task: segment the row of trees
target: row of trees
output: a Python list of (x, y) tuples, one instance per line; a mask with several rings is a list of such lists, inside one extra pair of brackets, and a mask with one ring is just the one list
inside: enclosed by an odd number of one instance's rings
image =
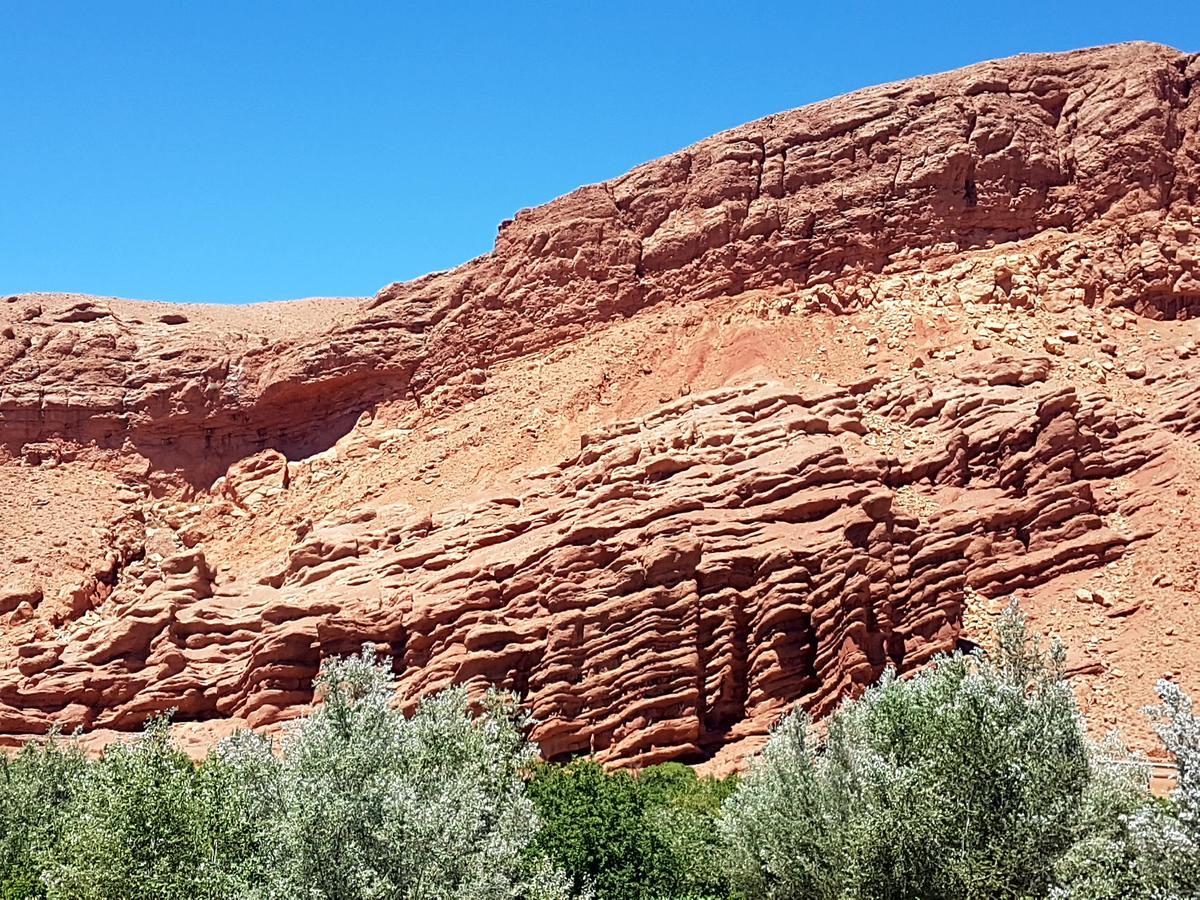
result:
[(819, 742), (803, 713), (786, 717), (751, 770), (739, 779), (701, 779), (683, 765), (654, 766), (639, 773), (607, 772), (591, 761), (543, 765), (526, 737), (529, 724), (513, 699), (494, 692), (475, 708), (461, 689), (441, 693), (407, 718), (394, 709), (391, 668), (371, 653), (329, 661), (315, 683), (324, 703), (290, 730), (279, 748), (252, 734), (237, 734), (197, 766), (171, 744), (166, 719), (152, 719), (143, 735), (88, 762), (67, 740), (36, 742), (0, 764), (0, 897), (87, 900), (246, 898), (301, 900), (632, 898), (777, 898), (783, 900), (1042, 898), (1102, 900), (1200, 897), (1200, 726), (1187, 697), (1176, 686), (1161, 683), (1157, 730), (1179, 765), (1178, 788), (1169, 799), (1155, 799), (1148, 790), (1148, 769), (1114, 741), (1090, 745), (1061, 669), (1061, 655), (1030, 640), (1016, 610), (1005, 615), (992, 652), (947, 657), (909, 679), (890, 676), (832, 716)]

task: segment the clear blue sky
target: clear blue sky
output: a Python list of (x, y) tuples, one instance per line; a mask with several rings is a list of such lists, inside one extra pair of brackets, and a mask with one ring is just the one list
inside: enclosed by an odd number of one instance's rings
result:
[(0, 293), (51, 289), (151, 299), (239, 302), (319, 295), (370, 294), (387, 283), (456, 264), (490, 249), (498, 223), (515, 212), (754, 118), (865, 86), (1024, 51), (1049, 51), (1141, 38), (1200, 51), (1200, 2), (1108, 2), (872, 3), (838, 2), (726, 3), (688, 2), (434, 3), (233, 2), (0, 0)]

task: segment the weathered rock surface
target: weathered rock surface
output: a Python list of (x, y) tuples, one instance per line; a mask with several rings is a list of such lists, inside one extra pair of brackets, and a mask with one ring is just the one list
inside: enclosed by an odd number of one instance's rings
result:
[(1100, 224), (1096, 250), (1050, 261), (1032, 285), (999, 268), (967, 293), (1021, 299), (1062, 290), (1167, 318), (1200, 310), (1200, 264), (1190, 247), (1195, 223), (1165, 215), (1196, 206), (1200, 180), (1200, 108), (1189, 92), (1200, 74), (1198, 59), (1163, 47), (1137, 44), (1064, 54), (1021, 57), (864, 91), (760, 120), (534, 210), (524, 210), (501, 229), (494, 252), (450, 272), (391, 286), (366, 303), (327, 304), (278, 337), (268, 331), (288, 309), (183, 315), (83, 298), (61, 301), (13, 298), (4, 314), (15, 333), (0, 345), (0, 438), (13, 450), (56, 434), (140, 452), (159, 468), (180, 470), (207, 484), (235, 460), (268, 446), (294, 454), (322, 448), (380, 400), (456, 386), (470, 396), (476, 370), (574, 338), (599, 324), (655, 304), (770, 289), (831, 285), (818, 302), (832, 311), (871, 303), (874, 275), (890, 265), (909, 267), (1053, 230), (1087, 233)]
[[(863, 392), (827, 387), (806, 395), (778, 386), (746, 386), (683, 399), (640, 421), (618, 423), (585, 439), (579, 455), (526, 482), (521, 492), (429, 516), (393, 506), (351, 511), (298, 536), (274, 569), (215, 588), (202, 552), (172, 555), (108, 597), (103, 614), (70, 637), (22, 645), (16, 670), (0, 681), (0, 730), (42, 732), (52, 721), (83, 728), (137, 728), (149, 713), (172, 705), (186, 718), (237, 716), (256, 726), (277, 720), (305, 701), (321, 655), (374, 641), (396, 657), (408, 700), (461, 680), (504, 685), (524, 694), (540, 722), (536, 735), (550, 756), (590, 750), (606, 759), (636, 761), (708, 755), (722, 743), (757, 737), (797, 698), (820, 712), (852, 686), (872, 682), (888, 664), (908, 668), (954, 646), (961, 624), (964, 589), (994, 597), (1117, 558), (1130, 539), (1104, 527), (1101, 516), (1118, 505), (1095, 499), (1099, 487), (1122, 475), (1153, 478), (1162, 448), (1103, 401), (1043, 385), (1036, 362), (1010, 364), (1021, 387), (949, 385), (920, 399), (883, 385)], [(937, 438), (928, 451), (904, 464), (861, 443), (868, 409), (900, 421), (923, 423)], [(920, 515), (897, 502), (897, 490), (917, 491), (932, 507)]]
[[(150, 713), (174, 707), (181, 722), (270, 726), (303, 711), (320, 658), (372, 641), (394, 655), (406, 702), (454, 681), (501, 684), (527, 695), (548, 755), (590, 751), (611, 762), (714, 757), (732, 765), (797, 700), (819, 713), (890, 665), (909, 668), (971, 636), (992, 603), (1020, 593), (1038, 621), (1068, 633), (1077, 668), (1103, 685), (1116, 664), (1195, 672), (1190, 636), (1150, 646), (1153, 619), (1187, 622), (1196, 572), (1180, 568), (1192, 549), (1200, 424), (1193, 316), (1199, 314), (1200, 58), (1141, 44), (1007, 60), (865, 91), (758, 121), (516, 217), (501, 228), (493, 254), (362, 300), (321, 300), (228, 309), (33, 294), (0, 301), (0, 488), (15, 499), (0, 515), (0, 736), (37, 734), (53, 723), (100, 734), (136, 729)], [(1095, 605), (1076, 600), (1080, 578), (1103, 580), (1127, 643), (1082, 634)]]

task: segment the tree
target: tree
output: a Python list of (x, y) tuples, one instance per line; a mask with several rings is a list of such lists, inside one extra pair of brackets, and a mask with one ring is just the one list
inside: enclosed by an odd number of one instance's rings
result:
[(78, 777), (85, 763), (82, 754), (73, 748), (61, 746), (57, 733), (43, 741), (29, 741), (13, 759), (0, 752), (0, 900), (21, 900), (45, 896), (45, 885), (41, 878), (42, 858), (57, 843), (66, 818), (63, 810), (70, 804)]
[(890, 673), (858, 699), (846, 702), (830, 717), (826, 743), (818, 749), (804, 714), (791, 714), (774, 733), (761, 759), (725, 805), (720, 828), (728, 849), (736, 887), (752, 898), (990, 898), (1044, 896), (1053, 880), (1053, 863), (1073, 843), (1090, 772), (1088, 747), (1070, 690), (1061, 677), (1061, 649), (1045, 652), (1026, 634), (1024, 619), (1014, 606), (1002, 616), (995, 651), (944, 657), (905, 681)]
[[(323, 701), (316, 711), (296, 724), (285, 740), (278, 775), (278, 803), (269, 823), (273, 841), (266, 895), (281, 900), (338, 900), (454, 898), (519, 898), (537, 900), (566, 896), (565, 879), (527, 850), (539, 824), (523, 779), (536, 755), (523, 734), (525, 721), (511, 696), (488, 693), (481, 716), (473, 716), (465, 689), (454, 688), (424, 701), (410, 720), (393, 707), (394, 681), (389, 663), (366, 646), (360, 656), (327, 661), (315, 683)], [(261, 752), (248, 744), (242, 751), (255, 755)]]
[(253, 824), (247, 823), (240, 829), (230, 826), (245, 819), (251, 788), (218, 758), (199, 768), (170, 742), (168, 717), (151, 718), (138, 740), (114, 744), (97, 760), (81, 768), (75, 779), (71, 800), (65, 807), (58, 841), (45, 852), (44, 875), (48, 897), (66, 900), (202, 900), (240, 896), (250, 888), (247, 879), (256, 850)]
[(1143, 768), (1130, 771), (1120, 747), (1110, 750), (1108, 766), (1119, 770), (1105, 775), (1103, 766), (1089, 793), (1106, 807), (1091, 829), (1083, 830), (1079, 841), (1058, 864), (1059, 885), (1052, 896), (1058, 900), (1180, 900), (1200, 896), (1200, 725), (1189, 697), (1174, 683), (1160, 681), (1156, 687), (1162, 705), (1148, 711), (1157, 719), (1156, 731), (1169, 752), (1174, 756), (1178, 769), (1177, 787), (1167, 800), (1154, 801), (1145, 790), (1136, 790), (1149, 779)]
[(691, 900), (728, 897), (729, 892), (727, 873), (721, 862), (720, 844), (716, 824), (723, 803), (731, 795), (737, 784), (736, 775), (721, 779), (698, 776), (690, 766), (672, 762), (649, 767), (638, 773), (637, 782), (646, 800), (647, 826), (653, 830), (666, 850), (674, 893), (669, 896)]
[(592, 888), (599, 900), (640, 900), (657, 897), (667, 875), (663, 867), (666, 849), (656, 833), (645, 826), (646, 802), (630, 772), (620, 771), (607, 774), (599, 764), (590, 760), (579, 760), (566, 765), (546, 765), (538, 767), (529, 787), (544, 826), (532, 847), (568, 872), (576, 891)]
[(672, 762), (635, 772), (620, 770), (607, 772), (593, 760), (581, 759), (566, 765), (549, 764), (538, 767), (529, 787), (545, 826), (533, 847), (567, 871), (577, 891), (592, 889), (599, 900), (690, 900), (728, 896), (723, 874), (717, 861), (719, 856), (715, 820), (722, 802), (732, 790), (732, 782), (698, 778), (692, 768)]

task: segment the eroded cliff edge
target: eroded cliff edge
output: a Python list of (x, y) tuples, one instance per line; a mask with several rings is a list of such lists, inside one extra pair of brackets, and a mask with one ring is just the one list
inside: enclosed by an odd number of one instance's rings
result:
[[(1196, 408), (1189, 318), (1200, 310), (1200, 267), (1195, 252), (1200, 155), (1197, 57), (1146, 44), (1018, 58), (860, 92), (755, 122), (518, 216), (501, 228), (495, 251), (453, 271), (386, 288), (373, 298), (223, 310), (56, 296), (15, 297), (0, 306), (2, 484), (18, 500), (2, 515), (0, 734), (39, 733), (53, 720), (90, 730), (134, 730), (149, 712), (175, 706), (182, 721), (275, 723), (302, 709), (320, 656), (375, 640), (395, 655), (408, 699), (454, 679), (501, 683), (528, 694), (548, 753), (591, 750), (612, 761), (738, 755), (794, 700), (824, 710), (847, 688), (955, 645), (971, 600), (1031, 591), (1050, 605), (1080, 577), (1118, 578), (1190, 511)], [(1078, 621), (1127, 622), (1148, 589), (1132, 571)], [(1080, 669), (1118, 669), (1082, 639)], [(1183, 620), (1187, 571), (1170, 578)], [(556, 372), (553, 388), (530, 389), (542, 369)], [(1184, 642), (1163, 663), (1192, 658)]]

